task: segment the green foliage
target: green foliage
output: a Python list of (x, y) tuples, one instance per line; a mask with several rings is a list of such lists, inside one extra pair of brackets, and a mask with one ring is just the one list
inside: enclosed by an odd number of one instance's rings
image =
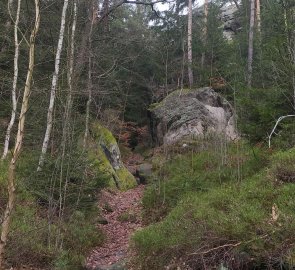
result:
[[(293, 109), (291, 105), (286, 107), (285, 102), (285, 97), (287, 93), (282, 89), (278, 88), (260, 89), (253, 88), (251, 89), (240, 89), (236, 96), (236, 105), (238, 109), (239, 119), (238, 123), (242, 134), (248, 138), (251, 142), (266, 141), (267, 137), (270, 133), (276, 122), (279, 117), (284, 115), (291, 114)], [(292, 139), (295, 128), (292, 117), (291, 119), (287, 119), (280, 124), (276, 132), (281, 138), (281, 144), (279, 139), (276, 142), (278, 146), (292, 147), (295, 141)]]
[[(62, 166), (61, 160), (47, 158), (47, 162), (41, 172), (36, 172), (36, 166), (40, 152), (24, 151), (17, 165), (17, 199), (16, 208), (13, 214), (11, 230), (8, 243), (6, 255), (9, 263), (15, 266), (31, 264), (37, 267), (49, 266), (54, 269), (81, 269), (86, 256), (91, 248), (101, 244), (105, 238), (97, 228), (95, 215), (97, 211), (96, 204), (97, 200), (96, 195), (99, 190), (106, 185), (106, 178), (97, 168), (92, 166), (91, 161), (83, 154), (73, 151), (70, 159), (67, 159), (67, 174), (60, 174)], [(3, 213), (7, 198), (6, 187), (6, 178), (9, 158), (4, 162), (0, 162), (0, 208)]]
[[(44, 208), (42, 208), (35, 202), (33, 198), (26, 197), (24, 201), (19, 201), (14, 216), (7, 253), (8, 261), (14, 265), (32, 264), (36, 266), (52, 266), (52, 269), (81, 269), (84, 264), (85, 257), (92, 248), (102, 243), (104, 239), (103, 235), (97, 228), (95, 222), (96, 220), (93, 215), (86, 215), (82, 212), (78, 211), (74, 212), (68, 220), (61, 223), (53, 221), (53, 222), (48, 221)], [(54, 245), (59, 241), (59, 236), (63, 241), (63, 245), (58, 248)]]
[[(170, 161), (159, 166), (154, 184), (147, 188), (143, 198), (144, 212), (144, 218), (147, 222), (159, 220), (172, 209), (186, 192), (206, 192), (215, 187), (226, 183), (237, 182), (246, 177), (250, 176), (259, 170), (267, 164), (267, 153), (263, 149), (253, 148), (244, 143), (235, 145), (230, 145), (226, 150), (218, 147), (209, 146), (206, 150), (199, 152), (199, 145), (189, 153), (182, 155), (177, 155)], [(155, 163), (162, 164), (158, 159)]]
[[(247, 269), (264, 269), (265, 264), (279, 270), (278, 260), (289, 270), (295, 265), (291, 258), (294, 254), (294, 240), (293, 233), (295, 226), (294, 209), (295, 205), (292, 197), (295, 190), (294, 182), (278, 182), (278, 167), (286, 165), (285, 169), (295, 162), (295, 149), (284, 153), (279, 153), (273, 156), (269, 168), (259, 171), (258, 167), (251, 167), (255, 164), (248, 165), (252, 172), (246, 174), (242, 181), (230, 181), (217, 184), (218, 180), (207, 190), (187, 191), (177, 202), (172, 210), (161, 222), (151, 225), (135, 234), (133, 238), (134, 247), (138, 255), (137, 262), (141, 269), (161, 269), (170, 264), (177, 266), (183, 263), (195, 267), (204, 263), (210, 268), (218, 267), (222, 263), (230, 269), (239, 269), (242, 263)], [(174, 175), (185, 176), (184, 170), (180, 171), (174, 171)], [(213, 160), (212, 171), (218, 171)], [(167, 180), (166, 188), (170, 186), (170, 180)], [(247, 151), (243, 156), (249, 158)], [(295, 177), (295, 173), (293, 169), (291, 176)], [(178, 186), (181, 187), (182, 182), (178, 181)], [(207, 176), (206, 171), (202, 174)]]

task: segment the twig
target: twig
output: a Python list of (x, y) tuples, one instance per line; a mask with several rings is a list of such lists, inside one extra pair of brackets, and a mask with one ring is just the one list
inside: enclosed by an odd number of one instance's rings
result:
[(210, 249), (202, 252), (197, 252), (189, 254), (189, 256), (194, 255), (202, 255), (207, 254), (213, 251), (224, 248), (229, 247), (236, 247), (242, 244), (244, 244), (252, 242), (258, 239), (262, 239), (267, 237), (269, 235), (265, 234), (267, 235), (264, 235), (260, 237), (246, 241), (247, 242), (238, 242), (234, 244), (226, 244), (216, 247)]

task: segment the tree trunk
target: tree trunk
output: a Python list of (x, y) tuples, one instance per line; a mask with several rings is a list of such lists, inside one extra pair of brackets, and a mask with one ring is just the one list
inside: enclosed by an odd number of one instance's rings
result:
[(39, 0), (35, 0), (35, 24), (30, 37), (29, 58), (29, 63), (25, 85), (22, 104), (19, 119), (17, 135), (13, 153), (8, 170), (8, 202), (4, 213), (3, 220), (1, 227), (0, 250), (0, 269), (5, 269), (3, 260), (5, 248), (10, 227), (11, 219), (12, 212), (15, 206), (15, 200), (16, 196), (15, 191), (15, 170), (17, 161), (20, 154), (21, 149), (24, 135), (24, 131), (26, 114), (28, 109), (29, 98), (31, 93), (31, 87), (34, 64), (35, 44), (35, 40), (39, 27), (40, 23), (40, 19)]
[(83, 148), (85, 151), (87, 144), (87, 142), (89, 134), (89, 130), (90, 114), (90, 107), (92, 99), (92, 64), (91, 55), (89, 56), (88, 71), (88, 87), (87, 85), (88, 91), (88, 100), (86, 106), (86, 111), (85, 124), (85, 128), (83, 144)]
[[(63, 132), (62, 141), (61, 146), (62, 144), (62, 154), (61, 158), (62, 164), (64, 163), (67, 146), (68, 145), (70, 140), (69, 136), (70, 132), (71, 115), (72, 103), (73, 81), (73, 79), (72, 81), (73, 75), (74, 55), (75, 49), (75, 36), (77, 20), (77, 0), (73, 0), (74, 10), (72, 26), (71, 30), (70, 45), (69, 54), (68, 59), (69, 57), (68, 72), (67, 76), (68, 82), (68, 92), (65, 111)], [(65, 206), (65, 202), (68, 180), (66, 177), (66, 181), (64, 187), (63, 202), (63, 204), (61, 198), (60, 201), (60, 215), (62, 216), (64, 209), (62, 206), (64, 207)], [(64, 177), (63, 172), (63, 168), (61, 168), (60, 176), (60, 180), (61, 182)]]
[[(13, 127), (15, 121), (17, 106), (16, 90), (17, 86), (18, 76), (18, 66), (19, 52), (19, 48), (18, 31), (18, 27), (20, 15), (21, 4), (21, 0), (18, 0), (17, 5), (17, 10), (16, 17), (14, 25), (14, 41), (15, 45), (14, 66), (14, 73), (12, 91), (12, 107), (11, 118), (9, 124), (7, 128), (4, 145), (3, 156), (2, 154), (2, 159), (3, 161), (6, 157), (8, 153), (11, 131)], [(8, 4), (9, 12), (10, 13), (11, 0), (9, 0)]]
[(86, 106), (85, 128), (83, 143), (83, 148), (85, 151), (87, 144), (87, 142), (89, 134), (90, 111), (90, 107), (92, 100), (92, 50), (92, 35), (94, 24), (96, 20), (96, 9), (94, 4), (92, 1), (92, 11), (90, 15), (91, 24), (89, 33), (88, 38), (88, 49), (89, 53), (88, 62), (88, 80), (87, 84), (88, 94), (88, 100)]
[(189, 0), (188, 9), (188, 73), (189, 83), (189, 87), (192, 88), (193, 82), (192, 60), (192, 0)]
[(65, 26), (67, 9), (68, 7), (68, 0), (64, 0), (63, 10), (62, 11), (61, 24), (60, 28), (58, 44), (57, 49), (55, 60), (55, 69), (52, 80), (51, 90), (50, 97), (50, 101), (47, 116), (47, 125), (45, 134), (38, 166), (37, 171), (41, 170), (44, 163), (46, 153), (47, 153), (48, 146), (51, 134), (52, 127), (53, 123), (53, 112), (56, 93), (57, 84), (59, 75), (60, 61), (63, 43), (64, 37)]
[(261, 17), (260, 4), (260, 0), (256, 0), (256, 19), (257, 27), (257, 31), (260, 35), (261, 31)]
[(254, 32), (254, 24), (255, 8), (255, 4), (254, 0), (250, 0), (250, 23), (249, 31), (248, 50), (248, 59), (247, 78), (247, 86), (250, 87), (252, 86), (252, 81), (253, 63), (253, 50)]
[[(203, 37), (204, 51), (207, 45), (207, 36), (208, 28), (207, 24), (208, 20), (208, 0), (205, 0), (204, 7), (204, 24), (203, 33)], [(204, 66), (205, 60), (206, 54), (205, 56), (205, 52), (202, 53), (201, 63), (202, 69)]]

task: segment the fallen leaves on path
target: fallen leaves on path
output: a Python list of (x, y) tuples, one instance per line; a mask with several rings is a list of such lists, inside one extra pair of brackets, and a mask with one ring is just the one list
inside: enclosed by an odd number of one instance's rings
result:
[(86, 265), (87, 269), (106, 269), (106, 267), (117, 263), (125, 259), (128, 251), (128, 244), (131, 234), (142, 225), (141, 214), (141, 200), (144, 187), (143, 185), (139, 185), (138, 187), (124, 192), (116, 191), (103, 190), (100, 196), (99, 202), (99, 206), (101, 209), (103, 214), (103, 218), (106, 219), (105, 224), (99, 224), (99, 228), (104, 231), (106, 238), (104, 245), (93, 250), (87, 260)]

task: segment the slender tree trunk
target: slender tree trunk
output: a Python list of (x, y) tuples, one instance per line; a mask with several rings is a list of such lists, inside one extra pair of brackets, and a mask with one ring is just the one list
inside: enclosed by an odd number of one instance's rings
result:
[(16, 191), (15, 190), (15, 170), (17, 161), (20, 154), (21, 149), (24, 135), (24, 131), (26, 114), (28, 109), (29, 98), (31, 93), (31, 88), (33, 71), (34, 67), (35, 40), (39, 27), (40, 23), (40, 19), (39, 0), (35, 0), (35, 24), (30, 37), (29, 59), (29, 63), (26, 81), (25, 85), (21, 110), (19, 118), (17, 135), (12, 158), (11, 159), (8, 170), (8, 202), (4, 213), (3, 220), (1, 227), (0, 250), (0, 268), (1, 270), (5, 268), (3, 258), (8, 235), (10, 228), (11, 218), (12, 212), (15, 206)]
[(188, 74), (189, 82), (189, 86), (191, 89), (193, 85), (193, 81), (192, 60), (192, 0), (189, 0), (188, 9)]
[[(85, 151), (87, 144), (87, 142), (89, 134), (89, 130), (90, 114), (90, 107), (92, 99), (92, 62), (91, 55), (89, 55), (88, 62), (88, 84), (87, 89), (88, 87), (88, 100), (86, 106), (86, 110), (85, 125), (85, 129), (83, 143), (83, 148)], [(90, 51), (89, 52), (90, 54)]]
[[(206, 48), (207, 44), (207, 40), (208, 24), (207, 26), (208, 18), (208, 0), (205, 0), (204, 7), (204, 24), (203, 35), (203, 39), (204, 49)], [(202, 54), (201, 60), (201, 64), (202, 68), (204, 67), (205, 59), (206, 56), (204, 51)]]
[(256, 19), (257, 27), (257, 31), (260, 35), (261, 31), (261, 13), (260, 9), (261, 11), (260, 6), (261, 6), (260, 4), (260, 0), (256, 0)]
[[(18, 27), (20, 15), (21, 4), (21, 0), (18, 0), (17, 5), (17, 10), (16, 17), (14, 25), (14, 41), (15, 45), (14, 66), (14, 73), (12, 91), (12, 107), (11, 118), (9, 124), (7, 128), (4, 145), (3, 156), (2, 154), (2, 159), (3, 161), (6, 157), (8, 153), (11, 131), (13, 127), (15, 120), (16, 116), (17, 104), (16, 92), (18, 77), (18, 66), (19, 52), (19, 48), (18, 31)], [(8, 5), (9, 13), (11, 13), (10, 11), (11, 3), (12, 5), (11, 0), (8, 0)]]
[(92, 35), (94, 24), (96, 20), (96, 8), (94, 3), (92, 1), (92, 11), (90, 15), (91, 24), (89, 33), (88, 38), (88, 49), (89, 53), (88, 60), (88, 80), (87, 84), (88, 94), (88, 100), (86, 106), (85, 128), (83, 143), (83, 148), (85, 151), (87, 144), (87, 142), (89, 134), (90, 111), (90, 107), (92, 100), (92, 50)]
[(254, 33), (254, 28), (255, 4), (254, 0), (250, 0), (250, 23), (249, 31), (248, 50), (248, 58), (247, 77), (247, 86), (250, 87), (252, 86), (252, 82), (253, 64), (253, 51)]
[[(69, 57), (68, 72), (67, 76), (68, 80), (68, 92), (65, 111), (64, 122), (63, 132), (62, 143), (62, 155), (61, 159), (63, 164), (65, 157), (65, 156), (67, 145), (67, 141), (69, 141), (70, 126), (71, 118), (72, 99), (73, 85), (73, 79), (72, 81), (73, 75), (74, 58), (75, 44), (75, 36), (77, 20), (77, 0), (73, 0), (74, 9), (73, 20), (71, 31), (70, 44)], [(66, 182), (64, 186), (64, 200), (63, 204), (61, 199), (60, 202), (60, 212), (64, 213), (62, 212), (65, 210), (61, 208), (62, 205), (65, 206), (65, 202), (67, 187), (67, 181), (68, 183), (67, 179)], [(63, 178), (63, 168), (61, 168), (60, 182)]]
[(55, 60), (55, 69), (52, 80), (51, 90), (50, 97), (50, 101), (47, 116), (47, 125), (45, 134), (38, 166), (37, 171), (41, 170), (44, 163), (46, 153), (47, 153), (48, 146), (51, 134), (52, 127), (53, 123), (53, 114), (56, 92), (57, 84), (59, 76), (59, 72), (61, 56), (62, 49), (64, 37), (65, 26), (67, 9), (68, 7), (68, 0), (64, 0), (64, 3), (62, 12), (61, 23), (58, 42), (57, 50)]

